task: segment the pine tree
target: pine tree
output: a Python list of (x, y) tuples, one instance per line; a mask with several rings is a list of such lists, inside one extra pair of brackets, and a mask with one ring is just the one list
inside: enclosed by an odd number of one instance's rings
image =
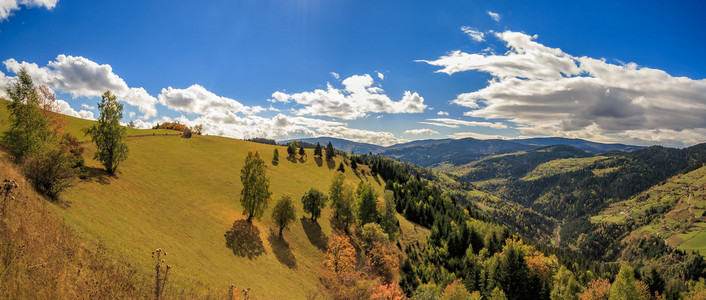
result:
[(337, 171), (343, 173), (345, 172), (345, 168), (342, 162), (340, 163), (339, 164), (339, 165), (337, 169)]
[(273, 164), (277, 164), (279, 161), (279, 153), (277, 148), (275, 148), (273, 152)]
[(300, 145), (299, 150), (299, 155), (303, 158), (305, 155), (306, 154), (304, 149), (302, 145)]
[(335, 151), (330, 140), (326, 147), (325, 152), (326, 160), (330, 160), (334, 158), (336, 155), (335, 156)]
[(321, 159), (322, 156), (322, 148), (320, 144), (320, 143), (317, 142), (316, 146), (314, 150), (314, 155)]

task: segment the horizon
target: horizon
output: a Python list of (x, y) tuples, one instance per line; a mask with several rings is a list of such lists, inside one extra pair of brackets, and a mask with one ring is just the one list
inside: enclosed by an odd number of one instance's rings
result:
[(429, 5), (415, 2), (380, 3), (353, 1), (337, 2), (288, 0), (278, 3), (254, 1), (172, 5), (168, 2), (85, 3), (69, 0), (9, 1), (0, 5), (0, 62), (0, 97), (22, 67), (27, 70), (35, 82), (53, 89), (63, 114), (95, 120), (99, 96), (108, 88), (125, 104), (124, 123), (132, 121), (143, 129), (168, 120), (191, 126), (202, 123), (207, 134), (244, 139), (257, 137), (278, 140), (330, 137), (382, 146), (388, 146), (417, 140), (474, 138), (507, 140), (557, 137), (640, 146), (659, 145), (680, 148), (706, 142), (706, 62), (699, 53), (706, 41), (696, 38), (706, 23), (699, 15), (706, 5), (695, 0), (663, 4), (611, 3), (467, 3), (459, 1)]

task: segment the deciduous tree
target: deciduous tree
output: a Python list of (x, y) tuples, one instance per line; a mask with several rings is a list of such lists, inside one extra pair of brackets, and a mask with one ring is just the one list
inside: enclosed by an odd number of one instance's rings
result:
[(103, 165), (109, 174), (114, 174), (119, 164), (127, 158), (128, 151), (128, 147), (125, 142), (126, 134), (126, 129), (119, 125), (123, 115), (123, 105), (117, 101), (115, 96), (108, 90), (100, 97), (102, 98), (98, 105), (100, 112), (100, 116), (96, 124), (89, 128), (86, 133), (91, 136), (92, 141), (96, 144), (97, 150), (93, 158), (99, 160)]
[(379, 218), (377, 207), (377, 196), (373, 187), (369, 183), (365, 181), (361, 181), (359, 185), (357, 190), (358, 204), (358, 219), (362, 225), (373, 222), (378, 222)]
[(283, 194), (275, 205), (272, 213), (272, 217), (275, 222), (279, 228), (279, 236), (282, 237), (282, 232), (288, 225), (296, 220), (296, 209), (293, 204), (290, 194)]
[(328, 197), (322, 192), (314, 188), (312, 188), (303, 195), (301, 199), (304, 211), (311, 214), (311, 220), (314, 221), (321, 215), (321, 210), (325, 207)]
[(269, 190), (269, 178), (266, 177), (266, 165), (257, 152), (249, 151), (245, 160), (245, 164), (241, 170), (241, 180), (243, 187), (241, 191), (241, 197), (240, 201), (244, 210), (243, 214), (247, 215), (247, 221), (251, 223), (253, 217), (257, 218), (261, 217), (269, 202), (271, 194)]

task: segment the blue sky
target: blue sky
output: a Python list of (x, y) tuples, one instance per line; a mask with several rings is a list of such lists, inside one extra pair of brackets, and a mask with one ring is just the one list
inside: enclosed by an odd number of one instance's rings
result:
[(583, 138), (596, 141), (683, 146), (706, 141), (706, 65), (703, 55), (706, 4), (697, 0), (647, 3), (643, 1), (486, 1), (212, 1), (176, 4), (172, 1), (104, 1), (30, 0), (0, 4), (0, 86), (9, 84), (20, 67), (26, 67), (37, 83), (47, 85), (57, 93), (62, 112), (91, 119), (99, 114), (94, 106), (103, 90), (110, 88), (127, 104), (124, 120), (146, 127), (165, 120), (176, 120), (190, 125), (203, 123), (208, 133), (239, 138), (262, 137), (281, 139), (313, 136), (333, 136), (386, 145), (407, 140), (450, 137), (511, 138), (530, 136), (559, 136)]

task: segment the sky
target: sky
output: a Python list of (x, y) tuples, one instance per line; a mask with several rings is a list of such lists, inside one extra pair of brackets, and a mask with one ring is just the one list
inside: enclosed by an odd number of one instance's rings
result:
[(606, 142), (683, 147), (706, 142), (706, 33), (706, 1), (380, 1), (354, 0), (132, 1), (0, 0), (0, 97), (23, 67), (36, 83), (54, 90), (61, 113), (92, 120), (100, 114), (96, 107), (102, 93), (110, 89), (125, 106), (123, 122), (133, 121), (138, 127), (147, 128), (164, 121), (176, 121), (191, 126), (202, 123), (207, 134), (241, 138), (263, 137), (279, 140), (308, 137), (329, 136), (386, 146), (411, 140), (472, 137), (481, 139), (556, 136)]

